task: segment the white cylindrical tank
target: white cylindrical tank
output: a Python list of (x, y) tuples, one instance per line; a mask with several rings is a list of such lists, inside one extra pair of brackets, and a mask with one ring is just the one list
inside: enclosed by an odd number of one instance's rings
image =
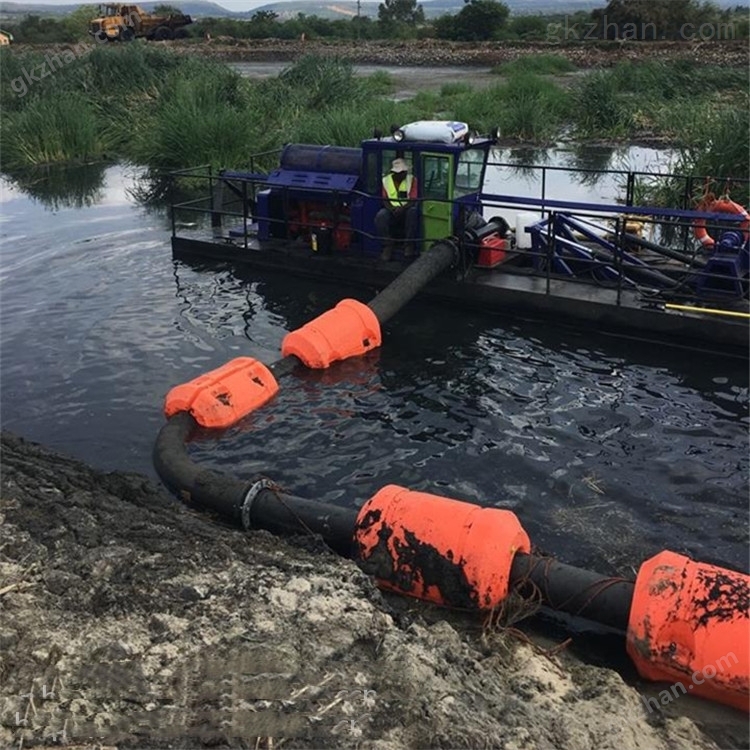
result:
[(541, 216), (537, 214), (528, 212), (516, 213), (515, 221), (516, 239), (516, 247), (520, 249), (529, 249), (533, 246), (531, 236), (526, 230), (526, 228), (541, 221)]

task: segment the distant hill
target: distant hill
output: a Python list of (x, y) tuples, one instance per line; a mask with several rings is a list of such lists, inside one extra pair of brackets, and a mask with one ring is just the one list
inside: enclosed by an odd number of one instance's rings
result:
[[(1, 1), (0, 6), (0, 16), (5, 17), (32, 14), (43, 16), (64, 16), (74, 11), (83, 5), (98, 5), (98, 2), (85, 3), (87, 2), (59, 5), (52, 5), (41, 3), (22, 3)], [(167, 3), (179, 7), (185, 13), (198, 16), (229, 17), (242, 17), (246, 14), (233, 12), (216, 3), (205, 0), (190, 0), (183, 2), (176, 0), (161, 0), (161, 2), (137, 2), (145, 10), (153, 10), (158, 4)], [(312, 5), (318, 4), (311, 1)]]
[[(236, 13), (231, 15), (248, 17), (261, 10), (272, 11), (283, 19), (296, 17), (298, 13), (328, 18), (353, 17), (357, 15), (357, 0), (343, 0), (339, 2), (332, 0), (329, 4), (318, 0), (285, 0), (281, 2), (271, 2), (243, 13)], [(591, 10), (606, 5), (606, 0), (503, 0), (513, 14), (547, 13), (571, 13), (581, 10)], [(431, 18), (446, 14), (453, 14), (459, 12), (464, 4), (463, 0), (422, 0), (421, 4), (427, 18)], [(362, 1), (360, 5), (361, 16), (377, 17), (379, 2)]]
[[(282, 19), (295, 18), (299, 13), (331, 19), (353, 17), (357, 15), (357, 0), (329, 0), (294, 0), (266, 3), (247, 11), (232, 11), (210, 0), (166, 0), (178, 7), (184, 12), (197, 18), (216, 17), (248, 18), (258, 11), (272, 11)], [(608, 0), (503, 0), (510, 8), (513, 14), (530, 14), (571, 13), (582, 10), (586, 11), (605, 6)], [(44, 16), (63, 16), (77, 9), (82, 3), (63, 5), (50, 5), (42, 3), (21, 3), (0, 1), (0, 18), (12, 19), (29, 14)], [(427, 17), (431, 18), (445, 14), (458, 12), (463, 6), (463, 0), (423, 0), (421, 4)], [(360, 12), (362, 16), (377, 17), (379, 1), (361, 1)], [(741, 4), (744, 0), (714, 0), (720, 7), (729, 8)], [(141, 2), (141, 6), (146, 10), (152, 10), (159, 2)]]

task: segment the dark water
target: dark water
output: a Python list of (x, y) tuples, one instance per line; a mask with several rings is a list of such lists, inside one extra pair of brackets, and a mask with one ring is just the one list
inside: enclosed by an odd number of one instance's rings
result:
[[(338, 364), (328, 372), (286, 378), (275, 401), (218, 440), (200, 439), (193, 448), (199, 461), (243, 476), (262, 470), (298, 495), (356, 507), (386, 482), (516, 510), (537, 546), (569, 562), (605, 572), (636, 567), (644, 557), (666, 548), (746, 570), (748, 517), (748, 363), (611, 338), (598, 338), (562, 328), (414, 303), (386, 327), (383, 348), (366, 359)], [(0, 319), (1, 344), (0, 415), (3, 427), (104, 468), (134, 470), (153, 475), (149, 453), (162, 422), (161, 405), (168, 389), (241, 354), (274, 361), (284, 334), (323, 311), (347, 294), (368, 300), (368, 293), (270, 274), (173, 262), (165, 212), (147, 212), (127, 194), (137, 176), (119, 167), (65, 178), (60, 186), (41, 182), (28, 186), (35, 198), (8, 183), (3, 184)]]

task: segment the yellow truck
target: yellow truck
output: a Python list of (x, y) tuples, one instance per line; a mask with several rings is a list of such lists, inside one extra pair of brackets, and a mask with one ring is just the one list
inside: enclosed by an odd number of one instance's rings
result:
[(189, 15), (178, 14), (164, 15), (153, 15), (145, 11), (137, 5), (107, 4), (100, 6), (100, 16), (90, 21), (89, 32), (95, 39), (102, 41), (130, 41), (136, 38), (145, 38), (151, 40), (167, 40), (186, 36), (187, 32), (184, 27), (193, 22)]

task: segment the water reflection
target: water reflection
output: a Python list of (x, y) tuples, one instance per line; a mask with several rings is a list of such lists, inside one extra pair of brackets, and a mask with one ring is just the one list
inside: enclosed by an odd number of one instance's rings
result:
[(513, 172), (519, 176), (530, 177), (535, 174), (536, 166), (542, 166), (549, 165), (553, 159), (553, 156), (549, 149), (530, 147), (532, 146), (522, 146), (504, 150), (500, 150), (498, 156), (498, 161), (508, 163), (513, 165)]
[(108, 164), (92, 164), (72, 167), (49, 167), (6, 175), (11, 185), (42, 204), (45, 208), (55, 211), (65, 208), (79, 209), (93, 206), (103, 200), (105, 175)]
[(563, 153), (567, 166), (580, 171), (574, 174), (573, 178), (578, 184), (595, 186), (601, 178), (601, 172), (611, 168), (617, 150), (612, 147), (594, 147), (582, 145), (577, 145), (567, 153)]

